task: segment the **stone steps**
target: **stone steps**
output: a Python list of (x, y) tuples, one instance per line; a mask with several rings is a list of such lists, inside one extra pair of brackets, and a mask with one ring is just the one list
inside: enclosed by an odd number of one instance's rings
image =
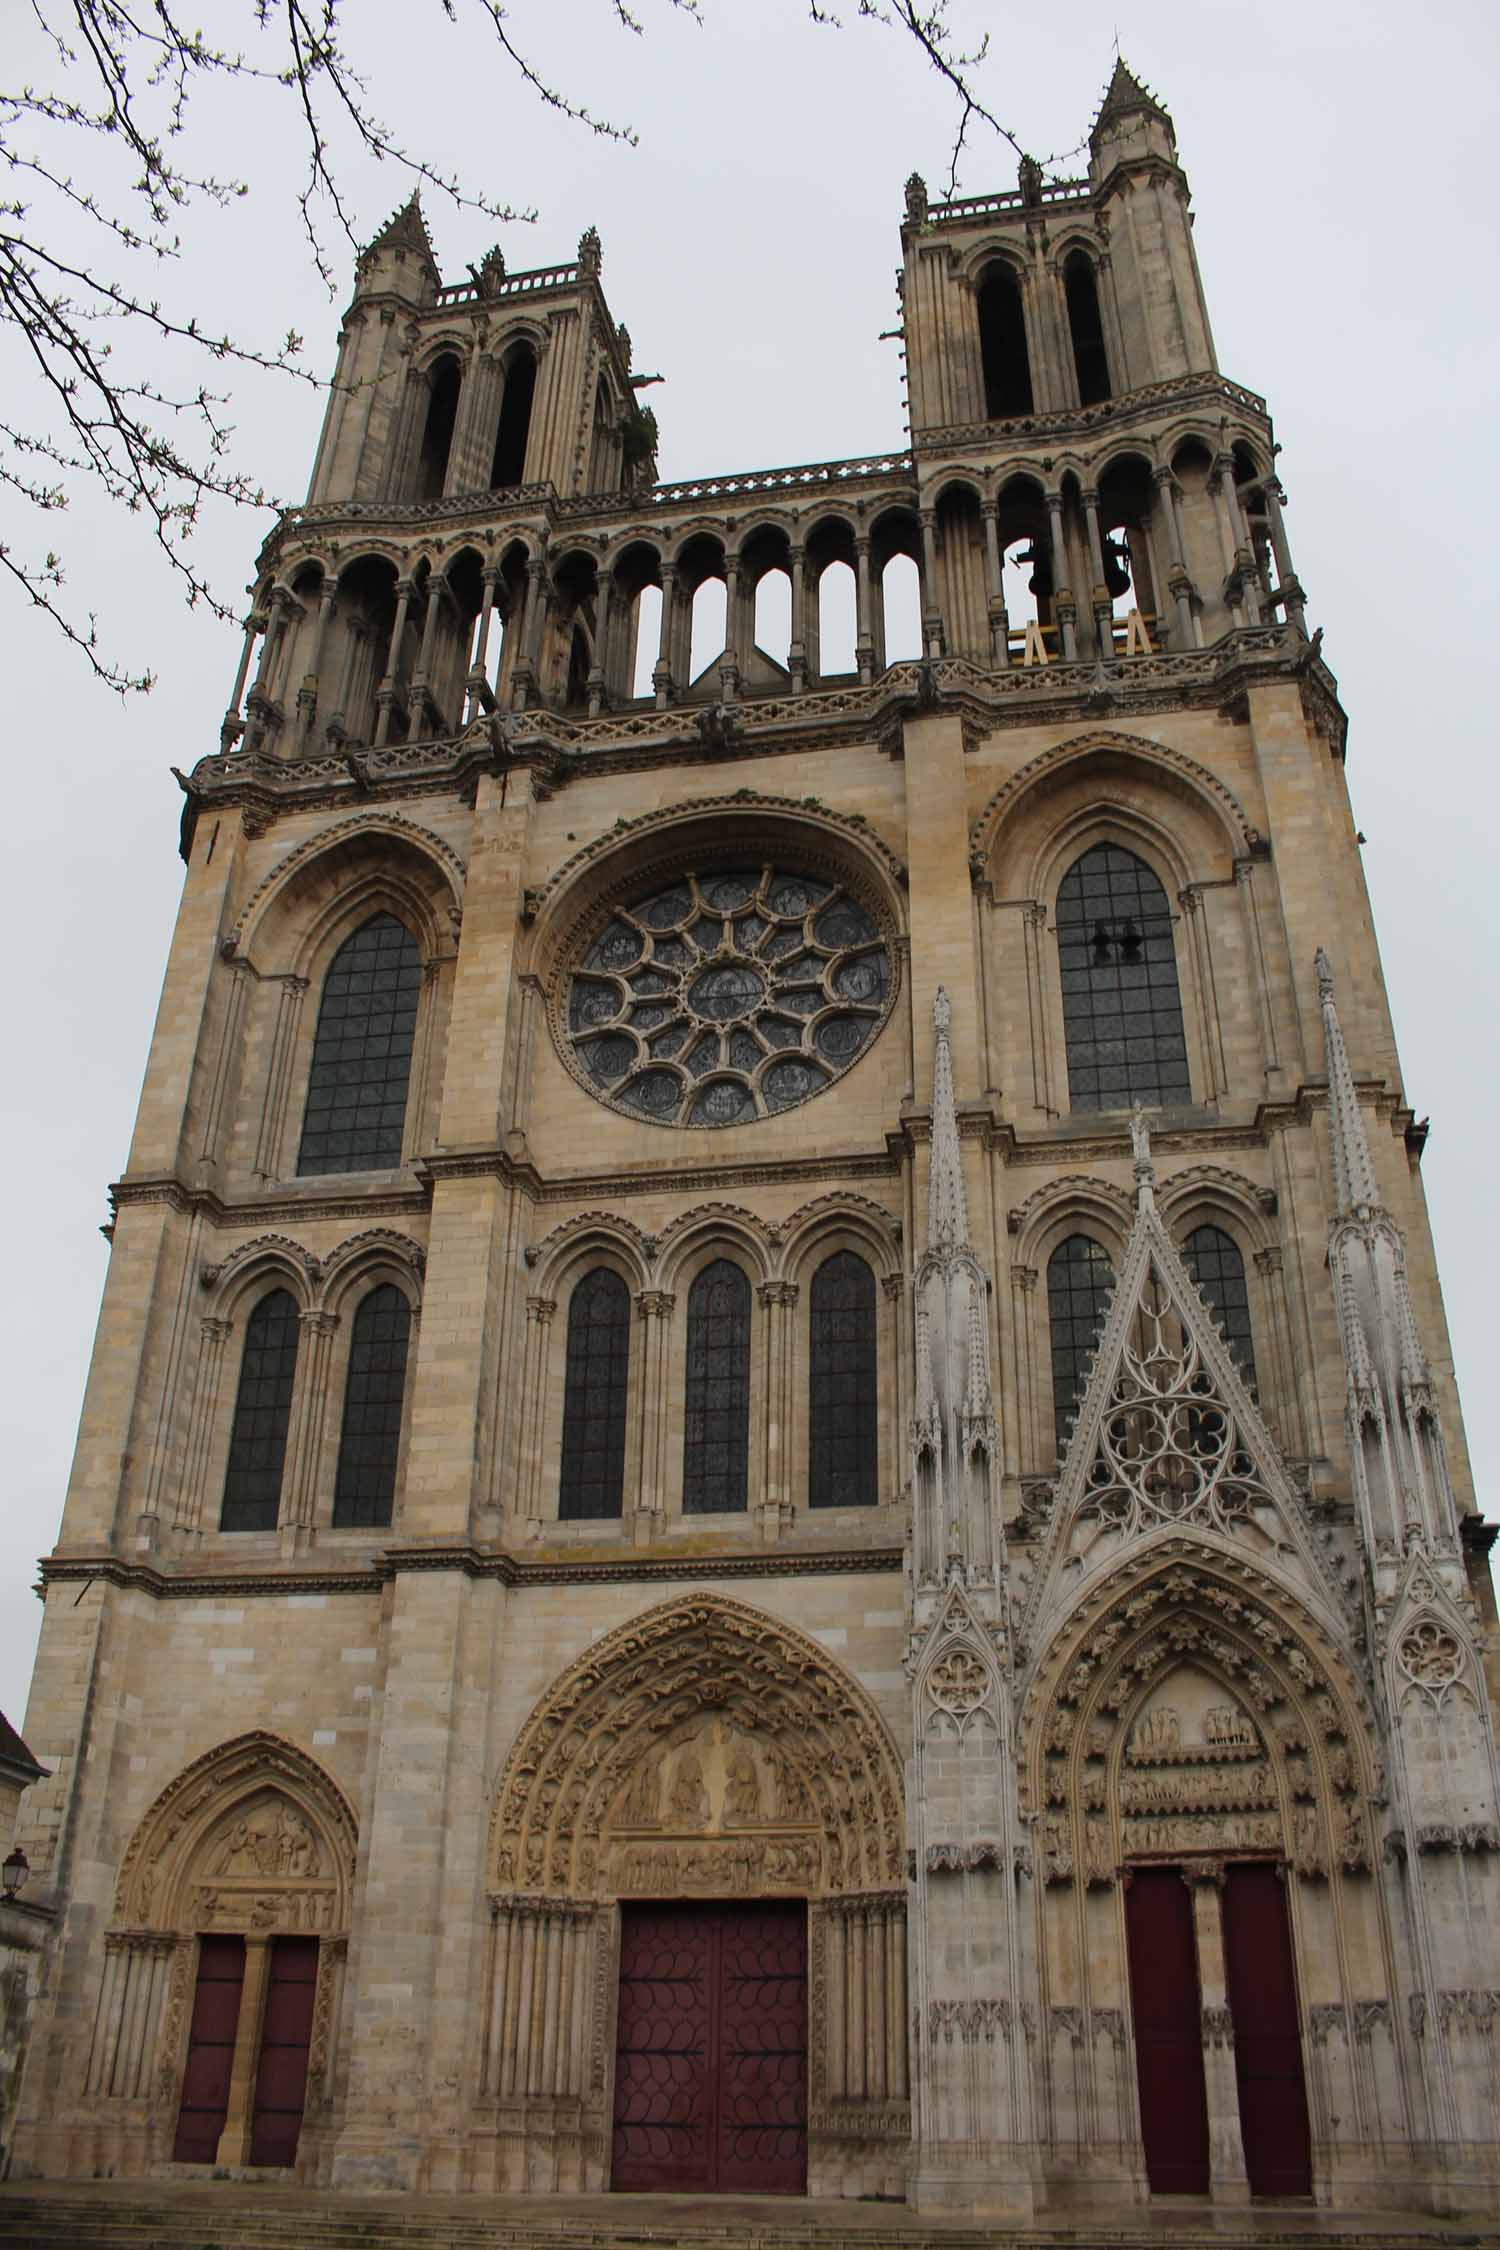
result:
[(91, 2182), (0, 2186), (0, 2243), (16, 2250), (725, 2250), (948, 2250), (1163, 2250), (1388, 2250), (1477, 2250), (1500, 2243), (1496, 2229), (1411, 2214), (1332, 2214), (1309, 2209), (1133, 2211), (1119, 2219), (1044, 2219), (1019, 2227), (922, 2221), (898, 2206), (792, 2203), (782, 2209), (764, 2199), (715, 2205), (698, 2198), (339, 2196), (298, 2188)]

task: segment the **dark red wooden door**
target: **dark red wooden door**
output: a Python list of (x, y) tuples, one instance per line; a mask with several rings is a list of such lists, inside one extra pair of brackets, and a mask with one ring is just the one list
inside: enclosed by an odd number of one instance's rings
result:
[(642, 1906), (623, 1909), (612, 2182), (618, 2190), (775, 2192), (800, 2193), (806, 2181), (806, 1909), (799, 1903), (722, 1906)]
[(271, 1952), (252, 2121), (250, 2164), (288, 2167), (294, 2162), (304, 2109), (318, 1965), (318, 1939), (288, 1937), (275, 1940)]
[(1242, 2136), (1251, 2193), (1270, 2197), (1311, 2195), (1311, 2146), (1291, 1937), (1284, 1884), (1269, 1864), (1245, 1863), (1227, 1869), (1223, 1919), (1228, 1991), (1233, 2022)]
[(214, 2163), (226, 2117), (244, 1972), (245, 1948), (241, 1937), (205, 1937), (199, 1940), (198, 1971), (173, 2159), (180, 2162)]
[(1125, 1894), (1128, 1955), (1142, 2131), (1149, 2185), (1153, 2193), (1206, 2194), (1209, 2186), (1209, 2143), (1198, 1980), (1191, 1896), (1178, 1868), (1133, 1869)]

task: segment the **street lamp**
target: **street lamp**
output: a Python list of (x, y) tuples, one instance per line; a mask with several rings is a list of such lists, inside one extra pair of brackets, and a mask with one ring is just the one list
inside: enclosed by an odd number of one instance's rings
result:
[(13, 1899), (24, 1884), (29, 1873), (29, 1863), (23, 1850), (17, 1844), (0, 1865), (0, 1886), (6, 1900)]

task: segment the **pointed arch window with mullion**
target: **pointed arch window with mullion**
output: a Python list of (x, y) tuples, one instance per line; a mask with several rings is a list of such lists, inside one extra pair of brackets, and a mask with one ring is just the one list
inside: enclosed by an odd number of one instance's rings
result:
[(400, 1165), (422, 969), (416, 940), (394, 915), (379, 912), (348, 937), (334, 955), (324, 983), (315, 1035), (297, 1170), (301, 1176), (394, 1169)]
[(748, 1503), (750, 1335), (750, 1291), (744, 1272), (729, 1260), (718, 1258), (695, 1277), (688, 1299), (683, 1505), (684, 1514), (744, 1511)]
[(1074, 1111), (1188, 1104), (1191, 1094), (1172, 914), (1162, 882), (1145, 862), (1118, 845), (1097, 845), (1073, 864), (1058, 889), (1056, 919), (1070, 1104)]

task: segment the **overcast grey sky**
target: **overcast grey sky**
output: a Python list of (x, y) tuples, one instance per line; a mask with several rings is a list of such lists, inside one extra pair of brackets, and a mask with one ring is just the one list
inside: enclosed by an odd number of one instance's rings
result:
[[(1500, 10), (1451, 0), (1425, 10), (1341, 0), (1250, 13), (1227, 2), (1022, 8), (960, 0), (961, 20), (993, 32), (988, 99), (1039, 156), (1082, 141), (1121, 40), (1127, 59), (1172, 109), (1197, 213), (1197, 241), (1223, 371), (1267, 395), (1276, 421), (1295, 560), (1351, 718), (1349, 769), (1411, 1104), (1434, 1120), (1425, 1173), (1482, 1507), (1500, 1459), (1489, 1394), (1498, 1203), (1487, 1147), (1495, 1111), (1496, 833), (1494, 595), (1500, 510), (1493, 426), (1496, 340), (1493, 190)], [(905, 175), (945, 182), (952, 110), (907, 39), (865, 24), (818, 31), (798, 0), (705, 0), (703, 25), (648, 0), (643, 40), (619, 30), (603, 0), (515, 0), (510, 26), (571, 93), (638, 126), (638, 149), (604, 144), (543, 111), (473, 32), (449, 30), (437, 6), (354, 3), (375, 104), (396, 127), (495, 196), (539, 207), (539, 223), (502, 232), (511, 269), (569, 257), (586, 224), (601, 229), (606, 293), (657, 388), (663, 477), (846, 456), (903, 442), (893, 283)], [(55, 1539), (105, 1266), (105, 1184), (122, 1169), (180, 882), (177, 790), (168, 771), (213, 750), (236, 661), (238, 632), (185, 611), (138, 525), (81, 501), (51, 535), (113, 653), (158, 675), (156, 692), (123, 707), (17, 605), (0, 600), (10, 710), (13, 1093), (3, 1116), (14, 1264), (3, 1304), (11, 1477), (0, 1529), (0, 1707), (20, 1722), (39, 1617), (31, 1564)], [(307, 263), (292, 198), (300, 157), (284, 114), (228, 88), (213, 115), (213, 161), (250, 179), (253, 193), (223, 217), (188, 221), (180, 283), (207, 324), (306, 334), (310, 367), (331, 371), (338, 318)], [(322, 408), (310, 391), (260, 378), (233, 385), (238, 460), (283, 499), (303, 496)], [(222, 584), (237, 598), (270, 517), (223, 512), (199, 534)], [(496, 229), (427, 199), (444, 277), (460, 280)], [(407, 192), (391, 165), (348, 170), (364, 237)], [(960, 181), (970, 194), (1015, 184), (1012, 151), (976, 136)], [(44, 67), (13, 20), (7, 59), (16, 78)], [(248, 23), (250, 9), (203, 0), (205, 30)], [(18, 406), (15, 361), (0, 360), (8, 413)]]

